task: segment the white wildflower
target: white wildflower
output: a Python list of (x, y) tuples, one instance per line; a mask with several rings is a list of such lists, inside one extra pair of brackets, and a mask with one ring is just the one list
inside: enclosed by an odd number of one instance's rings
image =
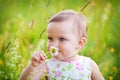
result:
[(51, 46), (50, 49), (50, 54), (53, 56), (57, 56), (58, 54), (58, 48), (54, 46)]

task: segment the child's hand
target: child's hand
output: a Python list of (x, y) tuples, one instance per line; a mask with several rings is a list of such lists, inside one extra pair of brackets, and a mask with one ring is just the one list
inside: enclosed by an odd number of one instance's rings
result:
[(44, 53), (43, 51), (41, 51), (33, 53), (32, 57), (31, 62), (33, 66), (36, 66), (40, 64), (45, 61), (47, 57)]

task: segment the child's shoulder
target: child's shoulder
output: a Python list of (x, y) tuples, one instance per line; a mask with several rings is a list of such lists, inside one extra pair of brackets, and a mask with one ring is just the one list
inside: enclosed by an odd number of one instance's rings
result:
[(79, 61), (83, 64), (90, 67), (91, 69), (91, 63), (92, 59), (90, 57), (86, 56), (80, 56)]
[(90, 64), (91, 67), (91, 65), (94, 66), (95, 65), (96, 66), (97, 65), (95, 61), (91, 58), (87, 56), (80, 56), (81, 60)]
[(80, 58), (80, 60), (87, 61), (91, 61), (92, 59), (90, 57), (86, 56), (79, 56)]

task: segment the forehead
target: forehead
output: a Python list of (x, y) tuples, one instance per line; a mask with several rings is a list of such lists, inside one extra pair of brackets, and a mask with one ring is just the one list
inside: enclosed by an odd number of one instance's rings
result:
[(70, 21), (57, 22), (52, 22), (48, 24), (48, 28), (47, 29), (48, 32), (54, 32), (58, 33), (59, 31), (64, 33), (69, 32), (73, 32), (75, 27), (74, 28), (75, 24), (74, 26), (73, 21), (68, 20)]

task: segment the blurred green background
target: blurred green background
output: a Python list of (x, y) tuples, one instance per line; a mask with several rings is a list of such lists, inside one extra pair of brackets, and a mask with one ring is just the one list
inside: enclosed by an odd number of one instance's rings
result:
[(44, 51), (45, 51), (49, 58), (51, 57), (48, 53), (46, 47), (46, 32), (44, 32), (44, 30), (47, 26), (47, 22), (50, 17), (60, 11), (66, 9), (72, 9), (79, 12), (83, 13), (87, 18), (88, 22), (88, 32), (87, 36), (88, 40), (83, 50), (82, 50), (78, 53), (86, 56), (90, 56), (93, 60), (95, 60), (99, 67), (102, 73), (106, 80), (119, 80), (120, 78), (120, 1), (118, 0), (93, 0), (85, 7), (89, 0), (0, 0), (0, 80), (18, 80), (21, 73), (21, 72), (24, 68), (30, 61), (31, 54), (35, 51), (42, 49)]

